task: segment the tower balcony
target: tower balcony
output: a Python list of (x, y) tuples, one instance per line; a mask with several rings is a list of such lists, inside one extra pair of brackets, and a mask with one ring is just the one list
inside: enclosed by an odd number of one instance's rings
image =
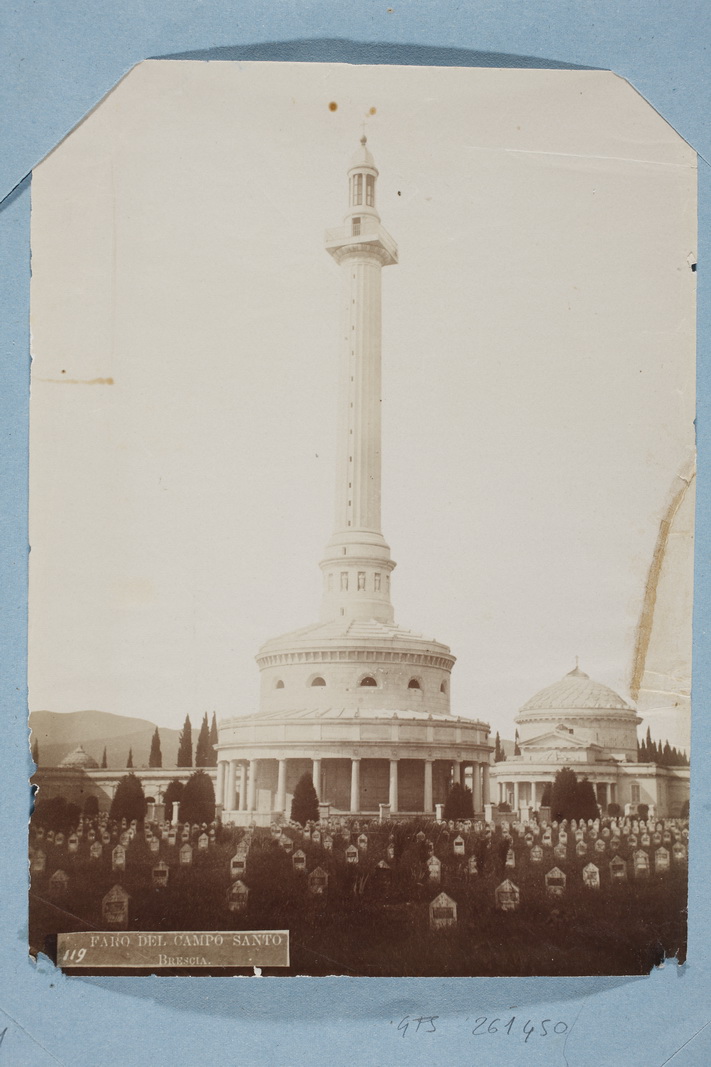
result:
[(327, 230), (325, 234), (325, 249), (339, 261), (347, 252), (356, 254), (361, 250), (378, 254), (383, 265), (397, 264), (398, 260), (398, 251), (396, 242), (376, 218), (364, 214), (361, 218), (349, 217), (348, 224)]

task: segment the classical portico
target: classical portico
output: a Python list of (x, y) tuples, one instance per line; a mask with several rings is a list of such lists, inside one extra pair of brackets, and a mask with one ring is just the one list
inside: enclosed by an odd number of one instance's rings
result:
[(488, 799), (489, 726), (476, 720), (451, 716), (450, 681), (455, 658), (447, 646), (396, 624), (391, 597), (391, 576), (395, 566), (381, 529), (381, 355), (382, 270), (398, 263), (398, 246), (381, 224), (377, 203), (378, 172), (364, 136), (348, 170), (348, 208), (341, 227), (326, 232), (326, 249), (339, 269), (341, 288), (341, 330), (339, 353), (338, 439), (334, 527), (322, 560), (322, 603), (319, 623), (268, 641), (256, 656), (261, 675), (260, 712), (219, 723), (217, 789), (223, 820), (235, 822), (265, 821), (288, 812), (294, 785), (306, 771), (311, 774), (322, 804), (342, 813), (378, 813), (383, 805), (394, 815), (433, 813), (455, 781), (471, 785), (477, 812)]

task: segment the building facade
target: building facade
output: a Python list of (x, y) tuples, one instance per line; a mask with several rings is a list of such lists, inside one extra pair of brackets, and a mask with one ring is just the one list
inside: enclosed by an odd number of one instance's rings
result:
[(395, 565), (381, 529), (381, 277), (383, 268), (398, 264), (398, 246), (381, 224), (376, 199), (378, 172), (364, 136), (348, 171), (348, 209), (342, 226), (326, 233), (326, 249), (340, 270), (342, 286), (342, 322), (336, 490), (334, 531), (321, 562), (323, 589), (320, 622), (269, 641), (256, 657), (261, 674), (260, 710), (254, 715), (223, 720), (219, 725), (217, 787), (223, 820), (230, 822), (265, 822), (287, 813), (295, 784), (303, 773), (310, 772), (321, 802), (337, 812), (376, 813), (384, 806), (391, 814), (433, 813), (454, 781), (465, 781), (472, 786), (475, 806), (480, 812), (488, 798), (489, 726), (485, 723), (450, 714), (450, 678), (455, 659), (448, 647), (395, 624), (390, 580)]
[(600, 809), (606, 811), (609, 804), (618, 804), (625, 813), (634, 812), (639, 804), (647, 804), (653, 813), (662, 817), (679, 816), (684, 801), (689, 799), (689, 767), (662, 767), (637, 762), (637, 726), (642, 721), (631, 706), (611, 689), (595, 681), (577, 667), (562, 679), (536, 694), (522, 706), (516, 719), (520, 753), (492, 766), (492, 799), (526, 815), (540, 808), (544, 790), (563, 766), (572, 768), (579, 779), (586, 778), (592, 783)]

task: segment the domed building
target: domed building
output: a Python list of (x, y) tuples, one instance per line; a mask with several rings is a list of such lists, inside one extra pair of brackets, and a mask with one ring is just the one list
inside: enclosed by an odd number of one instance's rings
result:
[(60, 767), (78, 770), (98, 769), (100, 764), (90, 755), (80, 745), (61, 760)]
[(642, 720), (631, 705), (610, 688), (592, 679), (577, 666), (561, 679), (537, 693), (522, 706), (515, 720), (520, 753), (492, 765), (493, 797), (496, 803), (508, 803), (513, 811), (522, 811), (525, 816), (541, 807), (543, 791), (563, 766), (573, 768), (579, 779), (587, 778), (593, 785), (600, 808), (605, 811), (609, 804), (617, 804), (628, 813), (644, 802), (659, 816), (679, 815), (683, 801), (689, 797), (689, 770), (685, 767), (664, 767), (638, 762), (637, 727)]
[(320, 565), (324, 581), (320, 622), (266, 642), (256, 658), (261, 674), (260, 710), (254, 715), (223, 720), (219, 725), (217, 796), (224, 822), (267, 822), (288, 813), (294, 786), (304, 772), (311, 772), (322, 805), (337, 813), (433, 813), (453, 782), (466, 781), (473, 790), (475, 810), (480, 811), (488, 798), (489, 726), (482, 722), (450, 714), (450, 677), (455, 658), (447, 646), (395, 624), (390, 579), (395, 565), (381, 530), (381, 271), (398, 263), (397, 245), (381, 224), (376, 204), (377, 169), (364, 136), (348, 171), (348, 210), (342, 226), (326, 233), (326, 246), (342, 276), (342, 322), (335, 525)]

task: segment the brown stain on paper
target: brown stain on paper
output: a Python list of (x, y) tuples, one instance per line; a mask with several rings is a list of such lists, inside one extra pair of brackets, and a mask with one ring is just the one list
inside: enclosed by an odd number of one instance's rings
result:
[(86, 380), (66, 378), (55, 379), (47, 378), (37, 378), (34, 380), (41, 382), (59, 384), (95, 385), (111, 385), (115, 384), (114, 380), (111, 376), (106, 378), (97, 378)]
[(646, 665), (646, 659), (650, 643), (660, 576), (674, 519), (695, 477), (695, 467), (678, 476), (682, 484), (674, 494), (660, 524), (653, 555), (646, 582), (642, 609), (637, 629), (632, 676), (630, 683), (630, 695), (635, 702), (638, 698)]

